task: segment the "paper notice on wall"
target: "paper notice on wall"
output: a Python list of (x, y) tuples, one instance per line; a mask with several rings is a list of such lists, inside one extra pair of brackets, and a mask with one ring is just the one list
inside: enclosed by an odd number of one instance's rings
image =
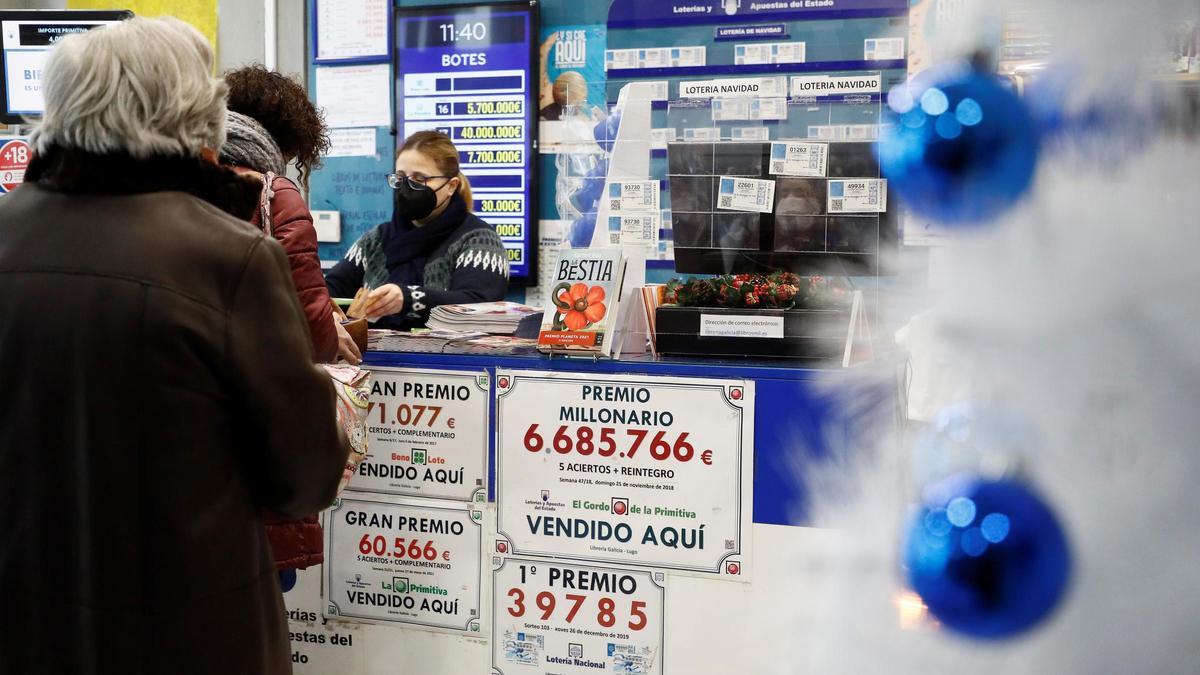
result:
[(316, 67), (315, 90), (316, 106), (324, 109), (326, 124), (331, 128), (390, 126), (392, 120), (391, 111), (391, 64), (383, 63), (370, 65), (340, 66), (320, 66)]
[(316, 57), (317, 62), (378, 57), (386, 58), (389, 52), (389, 42), (390, 0), (319, 0), (316, 4), (315, 31)]
[(376, 152), (376, 130), (373, 126), (364, 128), (351, 128), (331, 129), (329, 133), (330, 147), (325, 157), (339, 157), (374, 156)]

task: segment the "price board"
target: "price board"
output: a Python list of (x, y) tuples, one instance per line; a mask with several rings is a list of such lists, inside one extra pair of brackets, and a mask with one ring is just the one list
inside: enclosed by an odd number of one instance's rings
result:
[(538, 80), (536, 68), (537, 3), (502, 2), (440, 7), (403, 7), (396, 9), (396, 125), (404, 138), (422, 130), (439, 130), (451, 138), (459, 152), (460, 168), (470, 181), (475, 198), (473, 211), (496, 229), (506, 250), (514, 285), (536, 283), (537, 224), (534, 174), (538, 165), (536, 108)]
[(739, 580), (749, 576), (753, 424), (753, 381), (498, 370), (496, 375), (498, 544), (514, 555), (630, 565)]
[(12, 191), (24, 181), (25, 173), (31, 158), (31, 151), (28, 142), (22, 138), (0, 138), (0, 194)]
[(368, 452), (348, 487), (353, 491), (464, 501), (483, 502), (486, 498), (488, 439), (489, 376), (484, 371), (458, 371), (373, 367), (372, 389), (367, 419)]
[(597, 567), (497, 556), (493, 558), (492, 675), (577, 675), (597, 672), (654, 675), (664, 674), (664, 631), (665, 595), (662, 573)]
[(482, 511), (466, 508), (431, 506), (382, 498), (350, 496), (341, 499), (325, 514), (324, 613), (328, 618), (353, 619), (443, 630), (467, 635), (480, 633), (482, 550)]

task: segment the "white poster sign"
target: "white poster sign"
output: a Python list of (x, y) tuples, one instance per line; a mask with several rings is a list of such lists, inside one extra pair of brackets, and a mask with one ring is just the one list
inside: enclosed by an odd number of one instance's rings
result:
[(391, 0), (318, 0), (315, 4), (315, 25), (316, 61), (321, 62), (362, 59), (388, 56), (389, 27)]
[(325, 121), (330, 128), (365, 127), (387, 126), (391, 124), (391, 66), (387, 63), (369, 65), (335, 66), (318, 66), (315, 70), (315, 99), (317, 107), (324, 109)]
[(368, 453), (349, 485), (351, 491), (480, 502), (486, 499), (488, 440), (489, 379), (486, 372), (372, 367), (373, 377), (367, 423)]
[(515, 555), (567, 557), (582, 561), (626, 564), (742, 580), (749, 574), (753, 431), (753, 381), (620, 375), (552, 373), (502, 370), (496, 374), (498, 546)]
[(325, 524), (324, 613), (328, 618), (346, 618), (443, 630), (469, 635), (480, 633), (483, 511), (449, 507), (420, 505), (382, 498), (343, 497), (329, 510)]
[(770, 95), (775, 92), (775, 78), (729, 78), (721, 79), (694, 81), (683, 81), (679, 83), (680, 98), (713, 98), (754, 97)]
[(330, 146), (325, 157), (342, 157), (361, 156), (370, 157), (376, 155), (376, 128), (372, 127), (364, 128), (340, 129), (329, 129)]
[(836, 96), (852, 94), (865, 94), (880, 93), (882, 89), (882, 76), (879, 71), (850, 76), (808, 75), (791, 77), (791, 87), (792, 97)]
[(664, 594), (663, 573), (604, 568), (497, 556), (493, 558), (492, 675), (580, 675), (600, 672), (651, 675), (664, 674)]

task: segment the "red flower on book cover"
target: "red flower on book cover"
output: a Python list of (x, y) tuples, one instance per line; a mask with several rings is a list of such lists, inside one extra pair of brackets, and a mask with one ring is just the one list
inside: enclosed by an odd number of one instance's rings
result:
[(603, 319), (606, 313), (606, 308), (603, 302), (605, 298), (605, 292), (602, 286), (588, 286), (582, 283), (578, 283), (568, 286), (562, 284), (556, 289), (554, 300), (566, 328), (570, 330), (580, 330)]

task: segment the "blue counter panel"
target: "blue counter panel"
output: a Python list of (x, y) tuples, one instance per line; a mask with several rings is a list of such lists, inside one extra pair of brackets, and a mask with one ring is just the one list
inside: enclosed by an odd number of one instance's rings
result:
[[(497, 368), (583, 373), (609, 373), (700, 378), (745, 378), (756, 382), (753, 520), (757, 523), (780, 525), (805, 525), (809, 523), (805, 469), (829, 456), (831, 438), (841, 447), (849, 447), (859, 426), (851, 413), (830, 395), (827, 383), (850, 373), (839, 369), (805, 367), (804, 362), (773, 360), (745, 360), (697, 359), (664, 357), (614, 361), (540, 356), (489, 356), (379, 352), (368, 352), (366, 365), (461, 370), (486, 370), (492, 375)], [(494, 407), (489, 407), (489, 501), (495, 501), (495, 430)], [(894, 405), (892, 382), (880, 382), (871, 390), (880, 405)]]

